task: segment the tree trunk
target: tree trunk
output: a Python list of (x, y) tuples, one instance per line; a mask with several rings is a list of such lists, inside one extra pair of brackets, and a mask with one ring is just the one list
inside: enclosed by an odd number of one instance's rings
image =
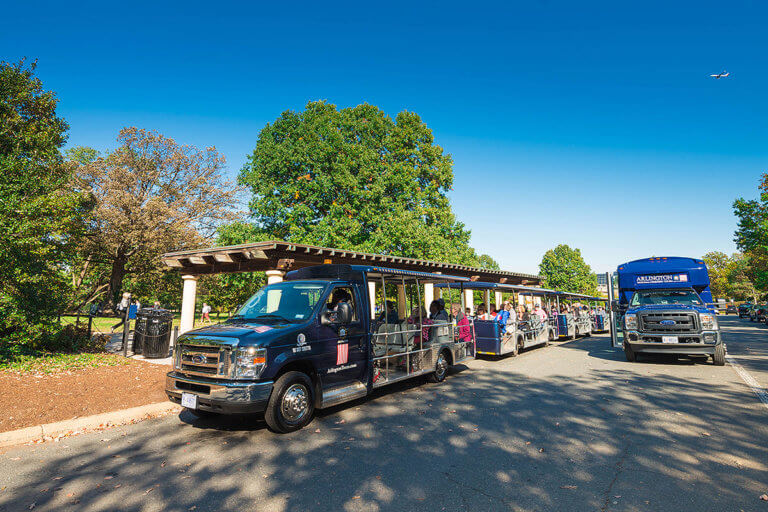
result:
[(123, 280), (127, 272), (126, 273), (127, 256), (119, 252), (112, 265), (107, 296), (106, 309), (114, 310), (121, 299), (122, 287)]

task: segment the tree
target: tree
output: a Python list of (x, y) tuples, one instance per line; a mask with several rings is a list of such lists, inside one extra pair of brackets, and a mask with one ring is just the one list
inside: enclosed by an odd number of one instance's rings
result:
[(579, 249), (573, 249), (564, 243), (545, 253), (539, 266), (540, 273), (544, 279), (544, 287), (563, 291), (593, 295), (597, 295), (597, 277), (585, 262)]
[(71, 188), (72, 167), (64, 162), (60, 149), (66, 141), (67, 123), (55, 113), (58, 101), (53, 92), (44, 90), (41, 82), (34, 74), (36, 64), (27, 65), (22, 61), (15, 64), (0, 62), (0, 210), (0, 310), (0, 341), (24, 342), (37, 347), (58, 330), (57, 316), (63, 309), (70, 291), (64, 278), (63, 270), (72, 248), (72, 238), (80, 226), (79, 220), (87, 212), (89, 204), (85, 197)]
[(118, 138), (119, 147), (105, 156), (87, 161), (94, 154), (85, 149), (72, 154), (82, 156), (78, 172), (81, 187), (95, 198), (95, 207), (87, 235), (82, 239), (80, 268), (106, 266), (107, 270), (101, 273), (102, 281), (95, 279), (96, 291), (105, 289), (108, 306), (112, 306), (121, 293), (124, 279), (128, 276), (153, 280), (162, 280), (160, 273), (166, 271), (160, 266), (159, 256), (164, 252), (198, 246), (214, 236), (216, 228), (220, 223), (234, 219), (237, 188), (223, 177), (224, 159), (212, 146), (203, 150), (180, 144), (155, 132), (130, 127), (120, 131)]
[(394, 120), (376, 107), (366, 104), (340, 109), (325, 102), (309, 102), (303, 112), (287, 111), (260, 132), (255, 149), (240, 174), (239, 182), (252, 190), (250, 207), (256, 226), (270, 237), (296, 242), (476, 265), (478, 257), (469, 245), (470, 232), (454, 218), (447, 195), (453, 184), (452, 158), (434, 143), (433, 133), (416, 114), (403, 111)]
[(490, 256), (486, 254), (481, 254), (477, 260), (477, 266), (484, 269), (493, 270), (499, 270), (500, 268), (499, 264)]
[(713, 297), (718, 298), (731, 297), (731, 285), (730, 281), (731, 273), (731, 269), (733, 262), (727, 254), (717, 251), (711, 251), (702, 256), (707, 267), (710, 279), (710, 287)]
[(739, 248), (751, 263), (751, 277), (758, 290), (764, 291), (768, 289), (768, 173), (763, 173), (759, 186), (759, 199), (747, 200), (741, 197), (734, 202), (734, 212), (738, 220), (738, 224), (734, 240)]
[(754, 266), (750, 261), (749, 257), (742, 254), (736, 253), (731, 258), (731, 264), (729, 265), (728, 278), (730, 289), (731, 297), (737, 300), (749, 300), (756, 303), (762, 294), (756, 287), (753, 280), (755, 273), (753, 268)]

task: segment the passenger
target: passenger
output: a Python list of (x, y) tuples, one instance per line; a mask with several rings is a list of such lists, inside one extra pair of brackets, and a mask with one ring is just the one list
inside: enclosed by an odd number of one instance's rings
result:
[[(399, 324), (399, 318), (395, 301), (389, 300), (386, 302), (387, 307), (386, 318), (386, 323), (391, 324)], [(382, 312), (377, 320), (383, 324), (385, 321), (385, 314), (386, 313)]]
[(461, 310), (460, 304), (453, 303), (452, 306), (452, 313), (455, 319), (458, 330), (458, 341), (463, 342), (472, 342), (470, 323), (468, 319)]
[(418, 325), (421, 323), (421, 332), (414, 337), (414, 344), (418, 344), (423, 339), (425, 343), (429, 336), (429, 327), (433, 322), (427, 316), (426, 311), (423, 306), (413, 308), (411, 314), (407, 320), (407, 323), (411, 325)]
[(548, 316), (545, 310), (538, 304), (536, 304), (534, 310), (534, 314), (536, 314), (539, 318), (542, 324), (546, 323)]
[(472, 316), (471, 312), (471, 308), (467, 307), (466, 307), (464, 312), (465, 316), (470, 317)]
[(498, 323), (499, 331), (502, 335), (506, 333), (507, 323), (510, 316), (511, 305), (508, 301), (504, 301), (504, 309), (498, 312), (495, 320)]
[(490, 320), (490, 316), (486, 310), (485, 306), (481, 304), (477, 308), (477, 314), (476, 319), (481, 320), (486, 320), (484, 321)]
[(492, 308), (489, 317), (490, 315), (490, 320), (496, 320), (498, 313), (497, 309), (496, 308)]
[(433, 326), (430, 329), (429, 341), (436, 340), (439, 331), (446, 328), (443, 327), (450, 323), (450, 319), (447, 311), (446, 313), (443, 299), (435, 299), (430, 304), (430, 314), (429, 318), (432, 322)]
[(530, 315), (529, 311), (527, 306), (523, 306), (523, 311), (521, 319), (521, 321), (525, 321), (525, 322), (529, 321)]

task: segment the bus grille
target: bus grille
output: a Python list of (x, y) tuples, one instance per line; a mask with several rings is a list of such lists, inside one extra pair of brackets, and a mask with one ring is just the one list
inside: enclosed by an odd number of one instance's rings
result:
[(698, 332), (698, 317), (695, 313), (681, 312), (644, 312), (639, 315), (640, 324), (639, 327), (642, 332), (671, 333), (687, 333)]

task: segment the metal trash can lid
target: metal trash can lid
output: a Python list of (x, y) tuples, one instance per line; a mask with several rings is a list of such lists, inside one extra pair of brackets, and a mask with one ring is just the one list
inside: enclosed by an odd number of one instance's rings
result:
[(164, 309), (158, 308), (142, 308), (137, 314), (138, 317), (150, 318), (169, 319), (173, 319), (173, 314), (169, 311)]

